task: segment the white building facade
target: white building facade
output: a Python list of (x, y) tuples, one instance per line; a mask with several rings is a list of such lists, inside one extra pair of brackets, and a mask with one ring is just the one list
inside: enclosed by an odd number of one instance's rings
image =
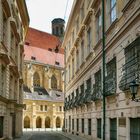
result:
[[(102, 22), (101, 15), (102, 11), (101, 0), (80, 0), (82, 1), (75, 0), (73, 6), (66, 30), (64, 40), (62, 45), (65, 49), (65, 66), (66, 70), (65, 75), (66, 80), (65, 87), (65, 130), (69, 133), (82, 136), (91, 139), (102, 139), (102, 124), (103, 120), (102, 118), (103, 114), (102, 112), (103, 108), (102, 97), (102, 30)], [(140, 86), (140, 4), (139, 0), (105, 0), (105, 21), (106, 43), (105, 52), (106, 50), (106, 84), (105, 88), (106, 100), (106, 140), (140, 140), (140, 102), (132, 101), (129, 86), (131, 82), (135, 80)], [(140, 95), (140, 90), (138, 86), (138, 92), (136, 96), (138, 99)]]

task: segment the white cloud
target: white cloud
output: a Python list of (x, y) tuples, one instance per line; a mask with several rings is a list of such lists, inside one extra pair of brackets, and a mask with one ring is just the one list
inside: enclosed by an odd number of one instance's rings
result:
[[(55, 18), (64, 18), (65, 11), (66, 7), (67, 0), (26, 0), (27, 5), (30, 18), (30, 26), (34, 28), (48, 32), (52, 33), (51, 32), (51, 21)], [(66, 22), (67, 22), (69, 14), (70, 14), (71, 6), (72, 6), (73, 0), (69, 0), (68, 4), (68, 8), (66, 14), (66, 20), (65, 18)]]

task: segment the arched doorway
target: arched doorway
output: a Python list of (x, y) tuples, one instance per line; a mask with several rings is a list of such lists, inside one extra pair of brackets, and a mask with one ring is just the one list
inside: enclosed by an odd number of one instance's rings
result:
[(41, 128), (42, 126), (42, 121), (41, 117), (37, 117), (36, 122), (36, 128)]
[(30, 128), (30, 119), (27, 115), (24, 119), (24, 128)]
[(36, 71), (33, 76), (33, 86), (41, 87), (40, 86), (40, 77), (38, 73)]
[(50, 128), (50, 118), (48, 117), (46, 117), (45, 122), (45, 128)]
[(51, 78), (51, 88), (53, 89), (57, 89), (57, 80), (55, 76), (53, 75)]
[(60, 128), (61, 126), (61, 122), (60, 117), (57, 117), (56, 120), (56, 128)]

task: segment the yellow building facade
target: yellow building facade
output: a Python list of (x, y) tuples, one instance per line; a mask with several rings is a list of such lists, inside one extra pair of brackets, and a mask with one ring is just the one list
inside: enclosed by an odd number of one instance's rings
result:
[[(65, 131), (73, 134), (82, 136), (87, 139), (102, 140), (103, 122), (103, 115), (102, 86), (102, 17), (102, 0), (74, 0), (73, 6), (66, 30), (62, 47), (65, 48), (66, 73), (65, 78), (66, 83), (65, 88)], [(140, 103), (135, 101), (131, 99), (131, 97), (129, 86), (134, 81), (140, 86), (140, 64), (139, 66), (140, 58), (140, 0), (105, 0), (105, 29), (106, 45), (105, 49), (106, 53), (105, 59), (106, 63), (105, 96), (106, 94), (106, 123), (105, 127), (106, 129), (105, 133), (106, 140), (140, 140)], [(136, 98), (140, 99), (140, 90), (138, 85), (138, 90)]]
[[(35, 131), (40, 130), (45, 131), (54, 130), (58, 129), (61, 130), (63, 126), (64, 114), (64, 108), (63, 110), (64, 104), (64, 96), (63, 92), (64, 84), (64, 57), (63, 53), (61, 53), (53, 51), (53, 48), (55, 45), (48, 49), (44, 48), (43, 49), (38, 47), (37, 43), (35, 48), (34, 46), (33, 48), (31, 38), (32, 34), (30, 33), (30, 36), (26, 35), (28, 36), (27, 40), (31, 40), (25, 44), (29, 44), (24, 46), (25, 51), (24, 66), (24, 100), (25, 108), (23, 112), (23, 127), (25, 131)], [(41, 35), (46, 34), (52, 39), (55, 36), (33, 29), (29, 29), (29, 33), (30, 32), (34, 32), (34, 34), (38, 34), (39, 31)], [(41, 37), (37, 35), (39, 40), (40, 38)], [(46, 37), (45, 41), (49, 39)], [(40, 40), (41, 43), (45, 44), (45, 42), (44, 43)], [(57, 41), (56, 44), (58, 43)]]
[(24, 0), (0, 0), (0, 139), (13, 139), (14, 137), (18, 137), (22, 135), (22, 120), (23, 98), (23, 89), (22, 91), (23, 83), (22, 73), (23, 63), (24, 41), (27, 30), (29, 23), (29, 19), (27, 10), (26, 5)]

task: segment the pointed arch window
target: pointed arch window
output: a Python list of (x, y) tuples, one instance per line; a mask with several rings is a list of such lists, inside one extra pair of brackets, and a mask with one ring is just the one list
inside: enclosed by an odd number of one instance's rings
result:
[(36, 71), (33, 76), (33, 86), (41, 87), (40, 86), (40, 78), (38, 73)]
[(51, 78), (51, 88), (53, 89), (57, 89), (57, 80), (55, 76), (53, 75)]

